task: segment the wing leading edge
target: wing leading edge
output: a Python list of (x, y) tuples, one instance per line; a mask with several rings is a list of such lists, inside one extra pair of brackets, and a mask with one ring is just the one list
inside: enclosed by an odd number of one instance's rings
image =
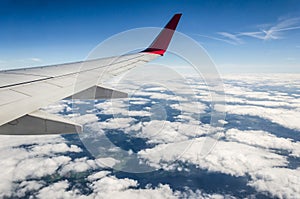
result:
[[(27, 68), (14, 70), (0, 71), (0, 134), (13, 135), (28, 135), (51, 134), (60, 134), (81, 132), (82, 126), (66, 119), (40, 111), (39, 109), (57, 101), (67, 98), (71, 96), (80, 99), (120, 98), (127, 97), (127, 94), (120, 91), (116, 91), (94, 84), (99, 78), (104, 71), (109, 74), (105, 78), (112, 78), (124, 73), (133, 68), (144, 64), (160, 56), (164, 55), (167, 49), (182, 14), (175, 14), (147, 49), (135, 54), (107, 58), (49, 66)], [(74, 92), (74, 86), (76, 82), (76, 92)], [(77, 79), (80, 74), (80, 80)]]

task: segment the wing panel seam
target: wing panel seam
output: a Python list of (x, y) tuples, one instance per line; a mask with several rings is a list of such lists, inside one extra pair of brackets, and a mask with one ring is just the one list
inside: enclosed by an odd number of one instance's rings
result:
[[(86, 70), (82, 70), (84, 71), (70, 73), (66, 74), (53, 77), (50, 77), (39, 79), (28, 81), (12, 84), (8, 85), (0, 86), (0, 89), (5, 88), (14, 87), (12, 86), (17, 86), (25, 84), (33, 83), (47, 80), (55, 78), (58, 78), (67, 76), (71, 75), (78, 74), (81, 72), (86, 72), (94, 70), (105, 67), (108, 65), (104, 65), (106, 66), (102, 66), (93, 68)], [(142, 55), (129, 59), (128, 59), (118, 62), (112, 64), (117, 64), (131, 60), (142, 56), (144, 55)]]

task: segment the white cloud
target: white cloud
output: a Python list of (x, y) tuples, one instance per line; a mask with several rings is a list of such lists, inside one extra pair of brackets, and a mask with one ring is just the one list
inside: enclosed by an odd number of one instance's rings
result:
[(231, 114), (246, 115), (257, 116), (266, 119), (283, 126), (287, 128), (293, 129), (300, 130), (300, 125), (299, 121), (300, 115), (300, 111), (296, 110), (291, 110), (280, 108), (276, 109), (272, 108), (266, 108), (257, 106), (241, 105), (226, 105), (226, 112)]
[[(187, 99), (182, 96), (181, 95), (181, 90), (176, 88), (176, 90), (174, 92), (176, 91), (177, 92), (173, 94), (169, 94), (157, 92), (151, 92), (141, 91), (135, 92), (135, 95), (146, 97), (149, 97), (151, 99), (159, 99), (170, 100), (181, 101), (185, 101), (189, 100)], [(191, 89), (187, 89), (189, 90)], [(188, 91), (190, 92), (192, 91)]]
[(49, 158), (51, 157), (44, 158), (46, 157), (37, 157), (25, 159), (20, 161), (14, 168), (13, 179), (16, 180), (24, 180), (27, 178), (39, 178), (48, 175), (54, 174), (59, 167), (66, 164), (71, 161), (71, 158), (66, 156), (56, 156), (56, 157)]
[(289, 19), (280, 20), (277, 24), (273, 25), (270, 27), (265, 28), (259, 31), (253, 32), (243, 32), (238, 34), (238, 35), (243, 36), (247, 36), (263, 40), (281, 39), (281, 33), (284, 31), (288, 31), (293, 30), (300, 29), (300, 18), (287, 18)]
[(187, 139), (187, 137), (176, 130), (176, 123), (175, 125), (172, 123), (168, 121), (163, 121), (153, 120), (144, 124), (141, 131), (138, 136), (149, 139), (148, 143), (166, 143), (182, 141)]
[[(99, 180), (93, 182), (92, 184), (93, 190), (99, 194), (103, 193), (108, 194), (108, 193), (111, 194), (114, 192), (121, 191), (127, 189), (131, 187), (136, 187), (138, 183), (137, 182), (137, 181), (126, 178), (124, 179), (117, 179), (116, 177), (112, 176), (108, 177), (104, 177)], [(115, 186), (112, 186), (113, 185)]]
[(130, 101), (130, 104), (137, 105), (142, 105), (147, 103), (147, 101)]
[[(129, 102), (126, 100), (122, 101), (118, 100), (109, 100), (111, 101), (107, 101), (100, 103), (96, 104), (95, 107), (99, 110), (101, 114), (116, 115), (120, 114), (124, 116), (150, 116), (150, 114), (148, 111), (140, 110), (130, 110), (127, 102)], [(143, 104), (148, 100), (143, 101), (139, 100), (140, 101), (134, 100), (136, 99), (135, 97), (133, 101), (130, 101), (130, 104)]]
[(273, 197), (277, 197), (282, 199), (285, 198), (299, 198), (300, 194), (300, 166), (297, 170), (293, 170), (286, 168), (266, 168), (257, 172), (253, 175), (252, 176), (252, 180), (248, 183), (249, 185), (254, 187), (259, 191), (265, 191), (269, 192), (272, 196)]
[(156, 92), (160, 92), (168, 90), (164, 87), (151, 87), (149, 88), (144, 89), (145, 91)]
[[(299, 168), (296, 170), (280, 167), (286, 166), (287, 162), (285, 157), (264, 149), (270, 147), (285, 148), (289, 148), (287, 143), (279, 138), (274, 140), (270, 143), (267, 142), (273, 137), (268, 134), (257, 132), (249, 141), (245, 136), (243, 139), (239, 139), (240, 142), (247, 140), (247, 145), (243, 143), (219, 141), (210, 154), (205, 157), (198, 156), (205, 140), (205, 138), (199, 138), (193, 141), (188, 141), (180, 143), (165, 144), (159, 145), (151, 149), (147, 149), (139, 153), (140, 156), (146, 159), (146, 162), (152, 166), (159, 168), (170, 169), (175, 169), (176, 165), (174, 161), (179, 160), (197, 165), (200, 169), (207, 169), (208, 171), (219, 172), (236, 176), (244, 176), (247, 174), (252, 178), (248, 184), (259, 191), (267, 192), (274, 196), (281, 198), (297, 198), (300, 194), (300, 175)], [(257, 148), (257, 145), (263, 145), (264, 142), (267, 145), (261, 148)], [(261, 141), (251, 142), (255, 139), (262, 139)], [(229, 136), (230, 138), (234, 133), (232, 130)], [(256, 146), (249, 146), (248, 144), (252, 144)], [(185, 151), (181, 150), (186, 147)]]
[(140, 97), (131, 97), (128, 99), (130, 104), (137, 105), (142, 105), (147, 103), (151, 101), (150, 100), (146, 98)]
[(31, 180), (33, 181), (25, 181), (21, 182), (18, 186), (17, 192), (13, 194), (15, 195), (19, 198), (23, 197), (27, 194), (26, 193), (38, 190), (45, 185), (45, 183), (41, 181), (37, 181)]
[(300, 142), (294, 142), (290, 139), (283, 138), (279, 138), (274, 135), (264, 131), (256, 131), (252, 130), (246, 131), (242, 131), (235, 129), (229, 129), (225, 134), (227, 139), (231, 141), (234, 141), (245, 144), (264, 148), (269, 149), (279, 149), (286, 150), (290, 152), (292, 156), (300, 157)]
[(78, 189), (69, 189), (70, 185), (68, 181), (62, 181), (55, 183), (40, 190), (36, 197), (45, 199), (50, 198), (71, 198), (78, 199), (87, 198), (91, 199), (110, 198), (139, 199), (149, 199), (153, 198), (162, 199), (167, 198), (169, 199), (178, 198), (179, 193), (173, 192), (171, 188), (167, 185), (160, 185), (155, 188), (137, 189), (138, 182), (129, 178), (119, 179), (113, 176), (103, 177), (97, 181), (93, 181), (89, 186), (94, 191), (88, 195), (82, 195)]
[(46, 107), (45, 106), (42, 110), (46, 111), (50, 113), (57, 114), (60, 112), (65, 111), (63, 110), (69, 111), (73, 110), (66, 104), (66, 101), (58, 101), (58, 102), (51, 104)]
[[(163, 168), (167, 170), (176, 169), (177, 165), (174, 161), (179, 160), (196, 165), (201, 169), (205, 169), (211, 172), (219, 172), (235, 176), (250, 176), (249, 185), (260, 191), (271, 193), (273, 197), (285, 198), (289, 197), (296, 198), (300, 195), (299, 190), (299, 169), (295, 170), (287, 168), (282, 168), (288, 166), (287, 156), (283, 155), (279, 150), (287, 150), (290, 156), (300, 157), (299, 143), (289, 139), (279, 138), (265, 131), (240, 131), (236, 129), (229, 129), (223, 136), (223, 140), (218, 142), (210, 154), (204, 157), (200, 155), (202, 148), (207, 141), (207, 134), (211, 131), (219, 132), (223, 129), (214, 129), (209, 125), (205, 125), (192, 118), (190, 114), (178, 115), (175, 122), (153, 120), (149, 122), (140, 122), (131, 117), (110, 118), (104, 122), (97, 122), (98, 117), (90, 112), (87, 116), (72, 115), (83, 123), (87, 123), (101, 134), (105, 128), (110, 129), (120, 128), (129, 134), (132, 130), (143, 130), (134, 136), (145, 138), (151, 143), (158, 144), (153, 148), (140, 151), (138, 155), (149, 164), (158, 168)], [(232, 196), (224, 196), (217, 194), (207, 194), (199, 190), (195, 191), (187, 190), (183, 192), (173, 191), (168, 184), (154, 187), (139, 188), (138, 181), (129, 178), (119, 179), (109, 171), (99, 170), (114, 166), (119, 161), (111, 158), (90, 159), (86, 157), (72, 160), (68, 152), (77, 153), (83, 150), (77, 146), (68, 144), (61, 136), (1, 136), (0, 157), (0, 169), (5, 172), (0, 172), (0, 197), (9, 196), (23, 197), (28, 191), (37, 192), (33, 195), (40, 198), (54, 197), (61, 198), (111, 198), (115, 197), (130, 198), (229, 198)], [(252, 115), (264, 118), (290, 128), (299, 129), (298, 121), (300, 108), (299, 96), (282, 91), (253, 91), (252, 85), (286, 86), (291, 84), (300, 91), (300, 81), (296, 75), (284, 76), (249, 76), (225, 77), (226, 80), (235, 80), (233, 84), (227, 83), (226, 88), (228, 95), (227, 102), (239, 103), (243, 105), (228, 105), (228, 112), (241, 115)], [(51, 184), (47, 184), (41, 180), (33, 180), (28, 178), (38, 178), (56, 173), (63, 175), (73, 172), (83, 172), (97, 170), (97, 172), (88, 175), (86, 183), (91, 190), (90, 195), (84, 195), (67, 181), (61, 181)], [(126, 101), (118, 101), (114, 102), (106, 101), (95, 105), (103, 113), (110, 113), (112, 105), (118, 114), (128, 114)], [(186, 100), (183, 96), (180, 105), (171, 105), (176, 109), (191, 113), (195, 112), (195, 105), (199, 106), (202, 114), (207, 107), (200, 102), (189, 106)], [(49, 112), (58, 113), (65, 110), (69, 111), (68, 101), (63, 101), (46, 108)], [(209, 94), (202, 85), (195, 84), (194, 88), (199, 94), (199, 99), (210, 102)], [(147, 90), (153, 94), (144, 96), (160, 99), (173, 96), (154, 92), (163, 90), (159, 87)], [(130, 116), (151, 116), (148, 110), (132, 111)], [(150, 100), (139, 97), (130, 101), (140, 104), (150, 102)], [(189, 121), (186, 123), (179, 122), (179, 119)], [(221, 119), (220, 123), (227, 123)], [(27, 147), (20, 148), (20, 144)], [(158, 130), (162, 127), (162, 131)]]
[(136, 119), (130, 117), (126, 118), (125, 118), (115, 117), (117, 118), (112, 118), (107, 120), (104, 122), (98, 122), (99, 127), (105, 129), (123, 129), (127, 127), (130, 127), (132, 123), (136, 121)]
[(178, 198), (176, 195), (168, 185), (159, 185), (158, 187), (154, 188), (140, 189), (136, 189), (137, 185), (138, 185), (137, 181), (126, 178), (124, 179), (117, 179), (116, 177), (112, 176), (110, 177), (104, 177), (97, 181), (93, 182), (91, 186), (93, 187), (94, 193), (95, 198), (110, 198), (139, 199), (162, 198), (166, 198), (170, 199), (175, 198), (173, 199)]
[(42, 59), (35, 57), (28, 59), (34, 62), (41, 62), (42, 60)]
[(89, 160), (86, 158), (78, 158), (73, 161), (69, 161), (67, 164), (63, 165), (59, 172), (62, 174), (60, 175), (65, 175), (67, 173), (71, 171), (76, 172), (83, 172), (93, 168), (97, 168), (98, 166), (95, 162), (94, 160)]
[(166, 144), (159, 145), (153, 148), (144, 150), (138, 153), (142, 158), (146, 159), (151, 166), (158, 168), (165, 167), (164, 162), (168, 165), (177, 160), (186, 161), (194, 164), (203, 169), (216, 172), (220, 172), (236, 176), (243, 176), (248, 173), (255, 172), (255, 171), (276, 166), (285, 166), (287, 162), (285, 157), (276, 154), (259, 148), (235, 142), (231, 142), (219, 141), (213, 149), (210, 154), (204, 157), (200, 156), (202, 148), (207, 140), (202, 137), (196, 139), (178, 143)]
[[(9, 136), (1, 135), (0, 139), (1, 143), (0, 150), (0, 168), (2, 172), (0, 174), (1, 181), (0, 182), (0, 197), (8, 196), (14, 193), (12, 191), (15, 186), (15, 181), (23, 181), (29, 178), (37, 178), (55, 173), (58, 168), (63, 165), (68, 163), (71, 159), (70, 157), (62, 155), (57, 155), (57, 153), (76, 152), (81, 152), (80, 148), (74, 145), (69, 146), (64, 143), (66, 141), (61, 136), (55, 135), (31, 136)], [(29, 185), (22, 187), (20, 187), (21, 191), (17, 194), (21, 194), (34, 187), (33, 184)], [(20, 147), (22, 145), (28, 145), (27, 149)]]
[(75, 145), (71, 145), (69, 146), (65, 143), (51, 143), (47, 144), (39, 145), (34, 145), (31, 147), (28, 148), (31, 150), (30, 153), (31, 155), (38, 154), (36, 155), (41, 155), (45, 154), (46, 155), (50, 155), (56, 153), (74, 152), (76, 152), (77, 153), (82, 151), (82, 149)]
[(218, 122), (223, 125), (227, 124), (229, 123), (225, 120), (219, 120)]
[(97, 158), (95, 161), (97, 164), (102, 166), (103, 167), (107, 167), (111, 168), (115, 165), (121, 161), (115, 159), (111, 157), (107, 157), (105, 158)]
[(197, 198), (202, 199), (207, 198), (216, 199), (235, 198), (226, 194), (225, 196), (218, 194), (208, 194), (201, 191), (200, 190), (192, 191), (188, 189), (184, 192), (174, 191), (167, 185), (160, 184), (156, 187), (151, 188), (149, 185), (145, 188), (137, 188), (138, 184), (136, 180), (126, 178), (122, 179), (119, 179), (114, 176), (107, 176), (105, 175), (87, 185), (92, 189), (92, 193), (88, 195), (82, 195), (79, 189), (73, 188), (70, 189), (70, 183), (67, 181), (60, 181), (48, 186), (44, 187), (40, 190), (36, 196), (43, 199), (52, 198), (92, 199), (109, 198), (139, 199), (150, 199), (154, 198), (159, 199), (166, 199), (189, 198)]
[(99, 180), (100, 179), (108, 175), (109, 174), (111, 173), (108, 171), (100, 171), (98, 172), (88, 176), (88, 180), (91, 181)]
[(73, 117), (70, 118), (77, 123), (82, 124), (82, 125), (85, 124), (97, 122), (100, 119), (94, 114), (86, 114), (82, 115)]
[(69, 186), (69, 185), (68, 181), (64, 180), (66, 181), (62, 181), (54, 183), (49, 186), (45, 187), (38, 192), (37, 197), (43, 199), (52, 199), (71, 198), (88, 198), (86, 197), (80, 197), (79, 194), (80, 194), (79, 190), (75, 189), (72, 189), (68, 191), (66, 190)]
[(225, 42), (229, 44), (236, 45), (237, 45), (239, 44), (231, 40), (225, 38), (225, 39), (217, 37), (210, 36), (201, 34), (195, 34), (198, 36), (207, 38), (219, 41)]
[(237, 44), (239, 44), (243, 43), (241, 39), (239, 38), (237, 37), (239, 36), (230, 33), (224, 32), (218, 32), (218, 34), (228, 39)]
[(266, 41), (267, 40), (275, 40), (282, 39), (283, 37), (283, 33), (289, 31), (300, 29), (300, 18), (286, 18), (288, 19), (283, 19), (279, 20), (276, 24), (270, 25), (266, 27), (262, 27), (258, 30), (246, 32), (233, 33), (225, 32), (218, 32), (217, 34), (221, 35), (223, 38), (216, 37), (198, 34), (195, 35), (224, 42), (235, 45), (242, 44), (244, 43), (243, 37), (249, 37), (257, 39)]
[(170, 105), (171, 108), (176, 109), (182, 112), (183, 113), (191, 113), (200, 114), (205, 112), (205, 109), (207, 109), (207, 106), (204, 104), (200, 102), (179, 102), (177, 105), (177, 103)]
[(202, 125), (190, 123), (174, 122), (165, 121), (161, 120), (151, 120), (153, 121), (143, 123), (141, 130), (137, 135), (138, 137), (147, 138), (149, 143), (175, 143), (187, 140), (193, 137), (196, 137), (209, 134), (213, 131), (217, 131), (219, 129), (215, 129), (209, 125)]
[(191, 190), (186, 190), (186, 192), (183, 192), (179, 194), (179, 198), (196, 199), (196, 198), (199, 199), (234, 199), (235, 197), (230, 195), (224, 194), (226, 195), (216, 194), (209, 194), (205, 193), (200, 190), (193, 191)]

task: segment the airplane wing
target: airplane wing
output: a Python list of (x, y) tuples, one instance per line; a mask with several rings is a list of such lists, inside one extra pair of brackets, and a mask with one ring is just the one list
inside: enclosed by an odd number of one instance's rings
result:
[[(72, 97), (74, 99), (105, 99), (115, 97), (127, 97), (127, 94), (119, 91), (115, 91), (95, 84), (105, 71), (105, 78), (112, 78), (124, 73), (133, 68), (144, 64), (164, 54), (167, 49), (180, 18), (182, 14), (175, 14), (148, 48), (138, 53), (114, 57), (104, 58), (86, 61), (47, 66), (28, 68), (13, 70), (0, 71), (0, 134), (13, 135), (29, 135), (52, 134), (61, 134), (81, 132), (82, 126), (66, 119), (41, 111), (41, 108), (60, 100)], [(76, 82), (76, 93), (74, 93), (74, 86)]]

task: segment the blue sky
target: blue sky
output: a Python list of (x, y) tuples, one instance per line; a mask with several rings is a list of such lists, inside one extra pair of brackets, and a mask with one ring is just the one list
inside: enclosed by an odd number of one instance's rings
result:
[(300, 1), (283, 0), (261, 1), (173, 1), (166, 0), (162, 1), (73, 1), (56, 0), (52, 1), (41, 1), (1, 0), (0, 5), (0, 65), (1, 69), (41, 65), (83, 60), (94, 47), (105, 39), (115, 34), (132, 28), (151, 27), (162, 27), (174, 13), (181, 12), (183, 16), (177, 30), (196, 40), (205, 48), (216, 64), (221, 73), (232, 72), (300, 72)]

